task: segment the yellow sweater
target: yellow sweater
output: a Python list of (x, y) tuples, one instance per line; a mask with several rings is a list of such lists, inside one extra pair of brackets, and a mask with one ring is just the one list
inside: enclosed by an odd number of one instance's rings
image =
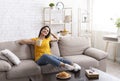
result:
[[(42, 40), (42, 42), (41, 46), (39, 46), (35, 45), (34, 48), (35, 46), (35, 52), (34, 50), (35, 56), (35, 61), (36, 61), (44, 54), (51, 54), (49, 43), (50, 42), (50, 38), (46, 38)], [(38, 38), (32, 38), (32, 40), (36, 41), (40, 38), (36, 37)]]

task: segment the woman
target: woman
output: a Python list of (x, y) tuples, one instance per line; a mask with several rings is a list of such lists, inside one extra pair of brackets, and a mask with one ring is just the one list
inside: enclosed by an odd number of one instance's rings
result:
[(42, 65), (51, 64), (54, 66), (60, 67), (64, 67), (68, 69), (69, 70), (73, 70), (77, 71), (80, 70), (80, 66), (67, 60), (56, 56), (51, 54), (50, 47), (50, 41), (58, 40), (58, 39), (55, 35), (51, 33), (51, 28), (50, 30), (49, 26), (45, 26), (43, 27), (42, 27), (39, 33), (38, 37), (30, 39), (21, 40), (19, 43), (22, 44), (33, 44), (35, 48), (35, 60), (38, 65)]

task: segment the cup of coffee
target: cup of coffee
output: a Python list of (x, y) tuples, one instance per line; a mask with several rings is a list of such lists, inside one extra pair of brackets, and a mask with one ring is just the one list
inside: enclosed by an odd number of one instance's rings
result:
[(39, 38), (36, 42), (37, 47), (38, 46), (41, 46), (42, 42), (41, 38), (40, 40)]

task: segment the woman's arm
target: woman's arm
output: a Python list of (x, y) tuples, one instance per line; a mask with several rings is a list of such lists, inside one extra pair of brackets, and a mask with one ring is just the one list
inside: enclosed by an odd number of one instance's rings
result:
[(51, 34), (52, 36), (51, 41), (55, 41), (60, 39), (55, 35), (52, 33)]
[(34, 46), (35, 42), (35, 41), (31, 39), (22, 39), (24, 40), (20, 40), (19, 43), (20, 44), (33, 44)]

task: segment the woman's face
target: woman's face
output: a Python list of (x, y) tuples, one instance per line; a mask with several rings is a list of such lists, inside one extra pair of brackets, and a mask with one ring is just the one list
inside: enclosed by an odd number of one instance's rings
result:
[(45, 27), (46, 28), (42, 29), (41, 34), (45, 36), (47, 36), (49, 32), (49, 28)]

